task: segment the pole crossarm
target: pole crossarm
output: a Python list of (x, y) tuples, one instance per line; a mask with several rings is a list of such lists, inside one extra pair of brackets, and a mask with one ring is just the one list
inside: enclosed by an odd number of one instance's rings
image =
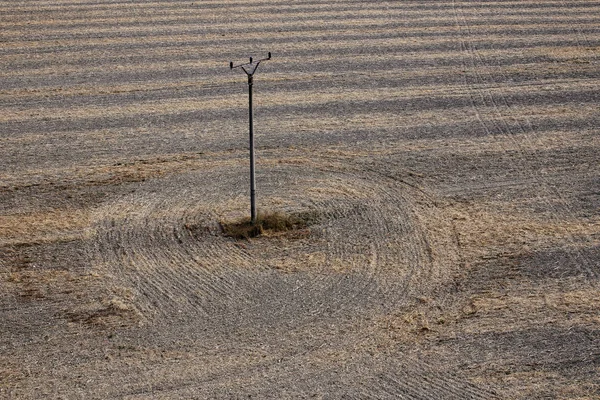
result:
[(249, 58), (249, 63), (242, 64), (234, 66), (233, 62), (230, 62), (230, 70), (241, 68), (248, 76), (249, 111), (249, 139), (250, 161), (250, 186), (251, 222), (255, 225), (257, 220), (256, 201), (256, 190), (255, 167), (255, 155), (254, 146), (252, 97), (253, 75), (256, 71), (261, 61), (271, 60), (271, 53), (269, 52), (267, 58), (254, 61), (252, 57)]
[(230, 64), (230, 69), (232, 69), (241, 68), (248, 76), (252, 76), (254, 74), (260, 63), (262, 61), (270, 60), (271, 58), (271, 52), (268, 52), (268, 57), (259, 60), (255, 60), (254, 61), (252, 57), (249, 58), (249, 62), (247, 63), (236, 65), (231, 61)]

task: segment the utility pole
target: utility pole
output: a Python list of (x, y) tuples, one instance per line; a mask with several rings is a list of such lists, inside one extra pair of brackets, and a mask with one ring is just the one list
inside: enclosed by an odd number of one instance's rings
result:
[(255, 170), (255, 157), (254, 146), (253, 123), (253, 110), (252, 99), (253, 79), (253, 75), (256, 71), (261, 61), (271, 60), (271, 54), (269, 51), (268, 57), (255, 61), (254, 62), (252, 57), (249, 58), (249, 63), (242, 64), (234, 66), (233, 62), (230, 62), (230, 69), (240, 68), (247, 74), (248, 78), (249, 104), (249, 136), (250, 158), (250, 189), (251, 211), (251, 220), (252, 224), (256, 223), (257, 216), (256, 207), (256, 193)]

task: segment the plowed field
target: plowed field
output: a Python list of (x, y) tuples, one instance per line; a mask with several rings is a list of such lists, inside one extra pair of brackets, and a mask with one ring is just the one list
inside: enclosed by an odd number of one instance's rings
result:
[[(4, 0), (0, 7), (0, 398), (171, 399), (303, 398), (408, 399), (600, 399), (600, 3), (593, 1), (529, 1), (157, 0)], [(308, 229), (237, 240), (224, 235), (220, 225), (249, 215), (247, 87), (245, 74), (228, 66), (264, 57), (270, 50), (274, 58), (261, 63), (254, 79), (258, 209), (312, 217)]]

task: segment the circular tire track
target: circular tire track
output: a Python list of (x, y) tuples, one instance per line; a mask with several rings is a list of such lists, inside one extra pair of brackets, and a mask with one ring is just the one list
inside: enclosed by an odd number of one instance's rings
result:
[[(97, 260), (100, 264), (111, 266), (115, 284), (130, 288), (136, 295), (135, 305), (144, 316), (147, 324), (159, 330), (166, 337), (171, 334), (169, 327), (175, 326), (188, 332), (220, 332), (223, 357), (230, 355), (227, 349), (245, 342), (250, 346), (266, 332), (291, 332), (289, 339), (263, 337), (286, 356), (277, 362), (276, 381), (265, 382), (267, 388), (280, 387), (282, 381), (292, 383), (299, 376), (304, 376), (306, 387), (321, 377), (336, 374), (336, 363), (313, 371), (302, 361), (333, 347), (342, 351), (367, 347), (379, 327), (362, 321), (358, 330), (352, 328), (358, 320), (388, 313), (407, 304), (444, 280), (443, 260), (433, 261), (428, 236), (419, 223), (419, 203), (430, 203), (418, 191), (395, 180), (370, 172), (349, 170), (346, 166), (336, 169), (321, 170), (282, 164), (261, 169), (259, 188), (261, 206), (269, 208), (269, 198), (276, 198), (286, 212), (310, 211), (319, 213), (319, 222), (310, 227), (311, 236), (294, 240), (266, 238), (238, 242), (219, 233), (218, 221), (226, 215), (244, 212), (246, 199), (238, 193), (244, 185), (243, 169), (220, 169), (180, 175), (175, 183), (164, 179), (146, 182), (132, 195), (106, 206), (99, 213)], [(405, 375), (389, 375), (369, 388), (374, 395), (388, 397), (412, 391), (406, 388), (424, 384), (444, 398), (455, 398), (456, 393), (479, 393), (479, 398), (489, 398), (490, 394), (463, 382), (456, 376), (437, 375), (424, 382), (426, 372)], [(181, 381), (163, 389), (164, 393), (184, 393), (192, 388), (218, 387), (223, 380), (253, 375), (253, 371), (234, 369), (220, 372), (222, 377), (215, 382)], [(427, 366), (421, 361), (407, 359), (412, 371), (422, 371)], [(301, 256), (308, 254), (318, 255), (318, 262), (303, 264)], [(291, 270), (278, 268), (283, 256), (296, 268)], [(387, 360), (385, 370), (401, 361)], [(265, 360), (260, 368), (268, 368), (274, 360)], [(339, 336), (337, 329), (355, 331)], [(302, 333), (313, 330), (312, 337)], [(396, 382), (396, 389), (391, 388), (390, 382)]]
[[(114, 266), (113, 275), (138, 291), (139, 307), (150, 317), (170, 317), (173, 313), (214, 315), (248, 305), (260, 293), (252, 292), (263, 280), (274, 279), (285, 285), (290, 274), (278, 273), (274, 266), (281, 251), (268, 251), (278, 243), (265, 238), (242, 242), (223, 237), (219, 230), (220, 215), (210, 208), (223, 210), (221, 206), (235, 197), (234, 212), (241, 216), (244, 211), (245, 196), (232, 193), (243, 184), (244, 173), (219, 171), (180, 177), (170, 188), (169, 182), (157, 181), (144, 186), (156, 185), (165, 188), (148, 196), (143, 189), (100, 210), (98, 254), (101, 263)], [(298, 266), (303, 277), (310, 280), (299, 286), (295, 283), (285, 291), (299, 295), (310, 287), (311, 295), (319, 292), (319, 300), (310, 307), (309, 315), (317, 316), (328, 310), (343, 308), (350, 298), (368, 297), (360, 294), (375, 285), (383, 264), (393, 276), (405, 280), (413, 273), (412, 269), (422, 268), (430, 262), (411, 210), (412, 195), (395, 186), (381, 191), (375, 178), (344, 172), (303, 171), (306, 187), (316, 175), (319, 186), (315, 198), (306, 198), (301, 189), (297, 195), (287, 189), (288, 201), (293, 204), (287, 211), (313, 211), (320, 214), (320, 222), (311, 228), (313, 238), (285, 242), (291, 255), (299, 249), (321, 256), (322, 260), (311, 267)], [(279, 185), (261, 187), (261, 197), (267, 201), (272, 196), (283, 197)], [(270, 179), (279, 180), (278, 174), (287, 175), (290, 171), (275, 170), (263, 173)], [(392, 270), (399, 263), (410, 267), (405, 270)], [(190, 225), (201, 231), (194, 234), (188, 229)], [(285, 298), (275, 298), (277, 302), (286, 303)], [(400, 301), (406, 294), (395, 294)], [(347, 287), (342, 289), (341, 281), (346, 281)], [(324, 181), (324, 174), (334, 178)], [(322, 189), (334, 193), (317, 193)], [(176, 188), (195, 187), (185, 191)]]

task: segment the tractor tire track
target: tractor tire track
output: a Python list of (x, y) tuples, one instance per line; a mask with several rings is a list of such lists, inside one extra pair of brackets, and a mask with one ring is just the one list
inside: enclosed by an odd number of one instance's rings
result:
[[(509, 139), (518, 146), (523, 143), (532, 147), (532, 142), (530, 138), (536, 131), (527, 119), (525, 125), (520, 122), (519, 118), (511, 117), (514, 113), (514, 106), (499, 92), (495, 97), (492, 91), (485, 90), (486, 81), (496, 86), (500, 84), (491, 73), (487, 73), (485, 78), (477, 71), (482, 70), (481, 66), (486, 66), (486, 61), (479, 53), (476, 45), (471, 42), (474, 36), (466, 20), (459, 7), (455, 7), (456, 22), (460, 31), (466, 32), (466, 41), (461, 39), (461, 48), (463, 52), (468, 54), (469, 64), (464, 67), (473, 72), (474, 84), (468, 83), (468, 75), (464, 75), (466, 85), (471, 88), (476, 96), (471, 95), (471, 103), (477, 117), (487, 133), (496, 137), (504, 137)], [(575, 212), (561, 193), (548, 181), (547, 177), (536, 171), (530, 171), (530, 175), (542, 190), (536, 194), (538, 200), (545, 203), (548, 208), (552, 209), (557, 220), (573, 217)], [(579, 250), (574, 254), (583, 273), (594, 279), (599, 277), (600, 271), (596, 270), (597, 266), (595, 261), (588, 258), (583, 251)], [(490, 121), (494, 127), (490, 129), (477, 110), (479, 109), (478, 102), (485, 107), (491, 107), (496, 117)], [(520, 150), (524, 170), (529, 158), (525, 150)], [(566, 237), (576, 250), (578, 241), (568, 233)], [(560, 204), (556, 205), (550, 198), (560, 199)], [(508, 123), (507, 119), (511, 119), (512, 123)], [(500, 101), (500, 105), (496, 99)]]
[[(133, 216), (121, 220), (109, 219), (98, 227), (100, 237), (106, 237), (106, 245), (99, 245), (105, 258), (100, 263), (121, 265), (113, 275), (123, 275), (131, 267), (135, 270), (130, 279), (138, 284), (147, 297), (160, 293), (161, 299), (147, 298), (144, 309), (168, 310), (169, 315), (176, 306), (167, 307), (168, 303), (174, 303), (179, 291), (184, 298), (195, 292), (189, 282), (206, 286), (216, 294), (226, 295), (229, 300), (236, 301), (251, 293), (232, 294), (234, 288), (242, 287), (251, 288), (255, 285), (246, 281), (248, 272), (262, 274), (273, 263), (252, 252), (255, 243), (241, 244), (245, 250), (229, 239), (221, 237), (215, 215), (205, 214), (209, 233), (196, 238), (185, 229), (195, 217), (188, 218), (188, 209), (197, 210), (205, 194), (186, 192), (179, 195), (170, 193), (168, 198), (155, 197), (152, 203), (139, 203), (133, 198), (125, 198), (101, 211), (103, 215), (127, 214), (130, 209)], [(359, 297), (373, 285), (378, 273), (378, 257), (386, 257), (386, 252), (378, 242), (384, 238), (391, 241), (399, 233), (401, 238), (412, 229), (390, 225), (387, 219), (411, 221), (400, 207), (407, 198), (396, 192), (382, 193), (383, 199), (364, 203), (366, 193), (375, 193), (376, 188), (368, 184), (363, 187), (352, 183), (351, 190), (359, 194), (310, 204), (316, 209), (325, 210), (323, 219), (334, 225), (322, 228), (324, 260), (313, 272), (319, 280), (304, 285), (327, 296), (319, 301), (321, 306), (312, 311), (312, 316), (317, 317), (327, 310), (332, 311), (343, 308), (349, 295), (340, 293), (340, 282), (359, 280), (350, 299)], [(422, 243), (416, 242), (401, 253), (397, 253), (386, 263), (393, 264), (400, 258), (410, 259), (409, 265), (421, 265)], [(337, 265), (344, 266), (341, 275), (331, 274)], [(342, 189), (349, 183), (349, 178), (342, 175), (340, 182)], [(187, 304), (182, 311), (193, 313), (194, 304)], [(170, 221), (155, 217), (166, 213), (172, 214)], [(360, 255), (357, 261), (347, 260), (348, 254)], [(343, 233), (349, 231), (361, 232), (356, 238)], [(205, 314), (216, 315), (213, 310), (201, 310)], [(352, 182), (360, 182), (360, 177), (352, 175)], [(205, 274), (207, 279), (195, 279)], [(382, 204), (388, 204), (387, 209), (382, 209)], [(112, 255), (107, 256), (110, 247)]]
[[(330, 182), (334, 182), (333, 198), (321, 193), (322, 199), (309, 200), (310, 209), (324, 210), (319, 224), (311, 229), (320, 230), (318, 250), (326, 255), (312, 270), (296, 274), (268, 269), (274, 262), (261, 249), (260, 239), (238, 244), (216, 232), (216, 216), (207, 211), (211, 193), (230, 193), (228, 186), (237, 180), (233, 175), (229, 177), (218, 171), (220, 189), (197, 183), (198, 179), (213, 181), (216, 171), (188, 176), (189, 186), (197, 189), (174, 193), (165, 182), (148, 182), (148, 189), (141, 187), (135, 195), (106, 206), (97, 218), (106, 220), (97, 228), (111, 254), (104, 251), (96, 255), (102, 264), (121, 265), (109, 275), (120, 276), (119, 284), (137, 291), (136, 307), (143, 313), (148, 324), (168, 326), (198, 319), (197, 330), (232, 328), (273, 330), (282, 325), (293, 331), (301, 331), (326, 319), (337, 324), (372, 307), (387, 312), (406, 305), (409, 300), (449, 278), (444, 272), (433, 266), (427, 236), (420, 228), (413, 205), (421, 193), (391, 178), (386, 185), (381, 185), (381, 175), (348, 170), (343, 165), (341, 171), (331, 170), (310, 172), (303, 168), (303, 177), (307, 182), (318, 181), (326, 173)], [(286, 351), (286, 361), (279, 365), (281, 377), (297, 376), (303, 368), (296, 360), (317, 354), (331, 339), (326, 336)], [(377, 333), (377, 326), (369, 326), (347, 339), (354, 346), (368, 343)], [(192, 222), (208, 228), (196, 236), (184, 227)], [(265, 198), (276, 196), (278, 188), (267, 185), (263, 188)], [(147, 189), (153, 193), (152, 202), (136, 201)], [(294, 174), (294, 169), (279, 168), (275, 173)], [(110, 217), (118, 213), (132, 216), (121, 220)], [(453, 387), (455, 378), (444, 377), (445, 384)], [(177, 392), (187, 385), (177, 384), (172, 390)], [(414, 286), (427, 281), (420, 289)], [(199, 214), (207, 219), (198, 221)], [(333, 371), (334, 366), (322, 371)]]

